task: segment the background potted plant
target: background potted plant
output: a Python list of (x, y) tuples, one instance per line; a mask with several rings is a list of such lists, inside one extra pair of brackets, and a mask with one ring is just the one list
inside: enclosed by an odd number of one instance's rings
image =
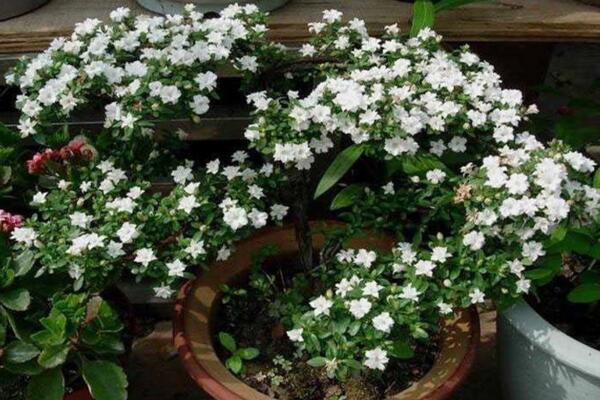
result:
[(244, 1), (224, 0), (140, 0), (136, 0), (139, 4), (148, 10), (162, 14), (179, 14), (183, 12), (186, 4), (193, 4), (198, 11), (204, 13), (218, 13), (222, 11), (230, 5), (244, 5), (249, 4), (257, 6), (261, 11), (266, 12), (274, 10), (283, 6), (291, 0), (248, 0)]

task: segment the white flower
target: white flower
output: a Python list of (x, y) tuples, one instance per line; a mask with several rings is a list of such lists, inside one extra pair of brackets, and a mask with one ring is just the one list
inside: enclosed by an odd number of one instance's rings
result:
[(594, 161), (584, 156), (578, 152), (568, 152), (563, 156), (566, 161), (571, 165), (571, 167), (577, 171), (589, 173), (593, 172), (596, 164)]
[(447, 248), (445, 247), (437, 246), (439, 247), (434, 247), (432, 250), (431, 261), (443, 263), (449, 258), (452, 254), (448, 252)]
[(466, 146), (467, 140), (463, 137), (456, 136), (452, 138), (448, 144), (448, 147), (453, 151), (458, 153), (462, 153), (466, 151), (467, 150)]
[(262, 188), (258, 186), (253, 184), (248, 187), (248, 194), (252, 197), (258, 199), (262, 199), (260, 198), (264, 197), (264, 192)]
[(11, 239), (24, 244), (29, 247), (34, 243), (38, 236), (34, 229), (26, 227), (18, 227), (13, 230), (11, 234)]
[(508, 262), (508, 266), (511, 272), (512, 273), (518, 276), (521, 276), (523, 271), (525, 270), (525, 268), (520, 260), (516, 259), (513, 260)]
[(161, 100), (165, 103), (176, 104), (179, 99), (181, 95), (181, 92), (176, 86), (172, 85), (163, 85), (160, 90), (160, 95), (159, 93)]
[(137, 230), (137, 226), (134, 224), (125, 221), (116, 233), (122, 243), (129, 243), (133, 240), (139, 236), (139, 232)]
[(476, 288), (475, 290), (468, 294), (471, 300), (471, 303), (474, 304), (483, 303), (485, 299), (485, 296), (483, 292), (481, 292), (479, 288)]
[(485, 242), (485, 237), (482, 232), (472, 231), (464, 235), (463, 240), (463, 244), (469, 248), (474, 251), (480, 250), (483, 246)]
[(294, 329), (287, 331), (287, 334), (290, 340), (294, 342), (304, 342), (303, 336), (303, 329), (301, 328), (297, 328), (299, 329)]
[(135, 186), (131, 188), (130, 189), (127, 194), (127, 197), (132, 198), (130, 199), (135, 200), (139, 198), (144, 192), (140, 187), (136, 186)]
[(168, 270), (168, 276), (175, 277), (183, 277), (183, 275), (187, 266), (179, 260), (178, 259), (174, 261), (166, 264), (166, 266)]
[(60, 190), (64, 190), (63, 191), (68, 189), (71, 183), (65, 180), (61, 179), (58, 183), (57, 186)]
[(410, 137), (406, 138), (402, 138), (394, 137), (396, 138), (387, 139), (385, 140), (384, 149), (386, 152), (393, 156), (397, 156), (406, 153), (411, 154), (415, 154), (419, 147), (418, 143)]
[(208, 71), (203, 73), (199, 73), (195, 79), (196, 84), (197, 82), (199, 90), (212, 90), (216, 88), (217, 80), (217, 75), (211, 71)]
[(178, 205), (178, 210), (182, 210), (188, 214), (190, 214), (194, 208), (200, 207), (194, 195), (189, 195), (191, 196), (185, 196), (180, 199)]
[(249, 214), (248, 212), (248, 217), (252, 223), (253, 227), (256, 228), (260, 228), (266, 225), (267, 223), (268, 215), (266, 212), (262, 212), (254, 208), (253, 208)]
[(360, 319), (366, 315), (371, 309), (372, 305), (366, 298), (362, 298), (358, 300), (354, 300), (350, 301), (349, 306), (349, 311), (356, 319)]
[(531, 286), (531, 281), (527, 279), (522, 278), (516, 282), (516, 285), (517, 293), (528, 293)]
[(157, 259), (152, 249), (147, 248), (143, 248), (138, 250), (135, 252), (136, 258), (135, 256), (134, 262), (140, 263), (141, 264), (145, 267), (147, 267), (151, 262), (156, 260)]
[(523, 243), (522, 249), (522, 253), (523, 257), (527, 258), (532, 261), (536, 261), (540, 257), (544, 256), (546, 254), (541, 243), (533, 241), (528, 241), (530, 242)]
[(79, 227), (84, 229), (87, 228), (90, 223), (93, 219), (93, 216), (80, 212), (74, 212), (74, 213), (69, 216), (69, 217), (71, 221), (71, 225)]
[(271, 217), (272, 218), (277, 221), (281, 221), (287, 214), (289, 207), (280, 204), (276, 204), (272, 206), (271, 205), (271, 209), (270, 213)]
[(383, 312), (377, 316), (372, 319), (372, 323), (375, 329), (389, 334), (394, 324), (394, 320), (389, 316), (391, 315), (387, 312)]
[(341, 21), (341, 20), (343, 13), (337, 10), (333, 9), (323, 10), (323, 18), (326, 22), (332, 24), (330, 23)]
[(41, 205), (46, 203), (46, 201), (47, 193), (43, 192), (38, 192), (33, 196), (32, 203), (32, 204), (37, 205)]
[(125, 253), (122, 248), (123, 247), (122, 243), (115, 242), (111, 240), (107, 246), (107, 254), (112, 258), (116, 258), (121, 256), (125, 254)]
[(258, 69), (258, 65), (257, 58), (253, 56), (247, 56), (247, 55), (238, 59), (240, 69), (243, 70), (251, 72), (256, 72)]
[(327, 299), (323, 296), (319, 296), (319, 297), (311, 301), (309, 304), (313, 309), (314, 315), (318, 316), (322, 314), (328, 316), (330, 312), (330, 308), (331, 308), (333, 304), (332, 301)]
[(424, 275), (428, 277), (432, 277), (433, 275), (433, 270), (434, 270), (436, 266), (432, 261), (424, 260), (419, 260), (415, 265), (415, 275), (419, 276), (420, 275)]
[(437, 305), (439, 309), (441, 314), (446, 315), (452, 313), (452, 308), (450, 305), (443, 302), (438, 302)]
[(399, 296), (400, 298), (409, 300), (414, 301), (418, 301), (418, 300), (420, 293), (416, 288), (409, 283), (407, 286), (403, 287), (402, 291)]
[(217, 261), (224, 261), (228, 259), (231, 255), (231, 249), (225, 246), (223, 246), (218, 250), (217, 257)]
[(366, 351), (365, 355), (366, 357), (365, 362), (364, 360), (364, 365), (370, 369), (374, 369), (384, 371), (389, 360), (387, 356), (387, 352), (383, 350), (379, 347), (375, 348), (376, 349)]
[(376, 282), (375, 281), (371, 281), (367, 283), (366, 283), (362, 291), (363, 296), (371, 296), (377, 298), (379, 297), (379, 291), (384, 288)]
[(305, 57), (310, 57), (314, 56), (317, 52), (316, 48), (313, 45), (309, 44), (304, 44), (300, 49), (300, 54)]
[(434, 184), (437, 184), (443, 181), (446, 176), (445, 172), (439, 169), (434, 169), (427, 172), (426, 175), (427, 180)]
[(335, 285), (336, 289), (335, 293), (341, 297), (344, 298), (350, 290), (352, 290), (354, 286), (353, 282), (345, 278), (342, 279), (342, 280)]
[(248, 220), (248, 216), (246, 210), (240, 207), (233, 206), (228, 208), (224, 212), (223, 220), (231, 229), (235, 231), (247, 225), (249, 221)]
[(527, 191), (529, 186), (528, 179), (526, 175), (521, 173), (511, 174), (505, 185), (509, 193), (514, 195), (518, 194), (522, 194)]
[(155, 293), (155, 296), (160, 298), (167, 299), (171, 298), (174, 293), (174, 290), (172, 289), (167, 285), (161, 285), (163, 286), (156, 287), (153, 289)]
[(362, 266), (366, 268), (370, 268), (373, 263), (374, 262), (375, 262), (377, 256), (376, 252), (363, 249), (359, 249), (354, 258), (354, 263), (358, 265)]
[(204, 242), (202, 241), (191, 240), (187, 247), (183, 250), (187, 253), (193, 258), (195, 258), (200, 255), (206, 253), (204, 246)]
[(84, 271), (80, 265), (76, 264), (71, 264), (69, 267), (68, 273), (70, 277), (74, 280), (78, 280), (83, 274)]
[(204, 114), (209, 111), (210, 105), (210, 101), (208, 97), (201, 95), (196, 95), (193, 97), (193, 101), (189, 104), (195, 114), (200, 115)]
[(186, 181), (191, 180), (192, 176), (192, 171), (190, 167), (184, 166), (179, 166), (174, 170), (172, 171), (171, 176), (172, 176), (175, 183), (180, 184), (184, 184)]
[(388, 182), (387, 184), (383, 186), (383, 190), (384, 194), (389, 195), (391, 195), (395, 194), (394, 186), (393, 182)]

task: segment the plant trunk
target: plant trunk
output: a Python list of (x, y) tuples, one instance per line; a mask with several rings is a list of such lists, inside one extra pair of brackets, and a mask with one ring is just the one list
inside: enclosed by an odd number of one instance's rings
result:
[(313, 258), (313, 254), (312, 235), (308, 220), (308, 206), (310, 199), (310, 194), (309, 187), (310, 181), (308, 173), (303, 171), (298, 171), (296, 175), (292, 181), (294, 197), (292, 204), (293, 210), (294, 225), (296, 238), (299, 250), (299, 261), (302, 268), (308, 271), (314, 267)]

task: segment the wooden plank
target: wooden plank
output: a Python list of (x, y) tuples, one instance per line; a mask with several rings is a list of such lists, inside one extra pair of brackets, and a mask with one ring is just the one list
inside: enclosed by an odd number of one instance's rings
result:
[[(489, 2), (471, 5), (442, 13), (435, 28), (449, 41), (575, 41), (600, 42), (600, 8), (583, 4), (576, 0), (493, 0)], [(33, 12), (11, 20), (0, 22), (0, 53), (23, 53), (43, 50), (53, 38), (70, 34), (75, 23), (89, 17), (106, 19), (110, 11), (119, 6), (129, 6), (135, 13), (146, 12), (132, 0), (52, 0), (50, 3)], [(372, 33), (379, 34), (385, 25), (397, 23), (407, 31), (412, 5), (396, 0), (294, 0), (271, 14), (269, 21), (271, 39), (286, 42), (303, 42), (308, 36), (306, 23), (320, 19), (322, 9), (335, 8), (344, 11), (346, 18), (358, 17), (365, 20)]]

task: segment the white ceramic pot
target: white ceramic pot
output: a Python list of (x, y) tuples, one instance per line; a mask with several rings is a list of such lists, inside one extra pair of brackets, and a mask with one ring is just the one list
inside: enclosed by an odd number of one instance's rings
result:
[(593, 400), (600, 399), (600, 352), (566, 335), (545, 320), (525, 302), (521, 302), (500, 315), (498, 319), (498, 353), (504, 399), (509, 400)]
[(151, 11), (162, 14), (181, 14), (185, 5), (191, 3), (196, 6), (197, 11), (204, 13), (213, 12), (218, 12), (230, 5), (237, 3), (241, 5), (246, 4), (256, 4), (261, 11), (270, 11), (280, 7), (287, 3), (290, 0), (257, 0), (253, 1), (243, 0), (137, 0), (138, 4)]
[(4, 20), (15, 17), (33, 10), (43, 5), (50, 0), (0, 0), (0, 20)]

